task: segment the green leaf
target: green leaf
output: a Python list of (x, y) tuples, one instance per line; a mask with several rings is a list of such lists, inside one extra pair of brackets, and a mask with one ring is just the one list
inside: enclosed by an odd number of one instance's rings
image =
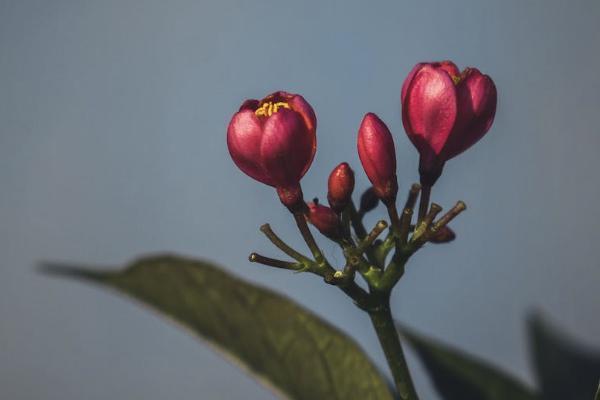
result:
[(116, 290), (134, 298), (173, 319), (222, 352), (228, 358), (258, 377), (261, 381), (284, 397), (293, 399), (392, 400), (393, 396), (386, 380), (355, 342), (339, 330), (287, 298), (270, 290), (247, 283), (208, 263), (170, 255), (139, 259), (118, 273), (63, 265), (46, 265), (44, 270), (52, 274), (85, 279)]
[(588, 400), (593, 398), (600, 376), (600, 353), (575, 344), (544, 322), (540, 315), (534, 315), (528, 320), (529, 333), (535, 370), (542, 391), (542, 399), (547, 400), (563, 399), (576, 400)]
[(448, 346), (424, 337), (405, 327), (399, 326), (400, 335), (414, 348), (430, 375), (437, 390), (444, 400), (531, 400), (538, 398), (533, 392), (518, 381), (485, 362)]
[(600, 383), (599, 383), (597, 392), (596, 393), (595, 398), (593, 399), (597, 400), (600, 400)]

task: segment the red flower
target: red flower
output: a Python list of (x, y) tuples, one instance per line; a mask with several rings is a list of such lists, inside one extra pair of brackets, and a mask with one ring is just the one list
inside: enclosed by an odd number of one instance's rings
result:
[(248, 100), (243, 103), (239, 110), (232, 118), (227, 131), (227, 143), (230, 154), (235, 164), (247, 175), (265, 184), (276, 187), (281, 200), (288, 208), (296, 205), (302, 200), (299, 182), (310, 166), (316, 151), (316, 118), (312, 107), (299, 95), (278, 91), (260, 100)]
[(337, 214), (330, 208), (317, 203), (312, 202), (308, 204), (308, 212), (306, 217), (309, 222), (313, 225), (324, 235), (334, 240), (341, 238), (341, 222)]
[(432, 186), (441, 173), (445, 162), (461, 153), (480, 140), (491, 127), (496, 112), (497, 92), (492, 79), (475, 68), (467, 68), (461, 73), (453, 62), (447, 61), (432, 63), (421, 63), (416, 65), (403, 83), (401, 98), (403, 123), (408, 136), (420, 153), (420, 170), (422, 183)]
[(328, 196), (327, 194), (328, 201), (332, 209), (336, 212), (342, 212), (349, 202), (354, 188), (355, 181), (353, 172), (348, 163), (344, 162), (333, 169), (328, 180)]
[(394, 143), (390, 131), (382, 120), (372, 113), (367, 113), (363, 119), (359, 129), (358, 138), (358, 152), (363, 167), (378, 197), (387, 205), (395, 201), (398, 189), (396, 173), (396, 161)]

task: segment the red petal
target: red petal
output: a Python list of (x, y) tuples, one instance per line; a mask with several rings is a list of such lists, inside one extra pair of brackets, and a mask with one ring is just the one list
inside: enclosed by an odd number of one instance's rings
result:
[(260, 151), (263, 168), (276, 186), (289, 186), (297, 184), (309, 167), (314, 156), (315, 148), (314, 136), (307, 128), (301, 115), (293, 110), (281, 109), (266, 120), (263, 127), (263, 136)]
[(403, 83), (401, 91), (401, 104), (404, 104), (404, 100), (405, 98), (406, 92), (412, 80), (416, 74), (423, 66), (427, 65), (427, 63), (420, 63), (416, 65), (415, 65), (406, 78)]
[(273, 185), (270, 179), (264, 171), (261, 164), (260, 147), (263, 135), (260, 123), (252, 110), (247, 109), (234, 114), (227, 130), (227, 143), (230, 154), (234, 162), (244, 173), (257, 180), (268, 185)]
[(457, 100), (456, 89), (452, 80), (447, 72), (441, 68), (434, 68), (429, 65), (424, 65), (415, 75), (407, 88), (403, 105), (403, 123), (409, 137), (424, 158), (439, 155), (452, 131), (457, 115)]
[(317, 120), (316, 122), (316, 116), (313, 109), (307, 101), (300, 95), (293, 95), (288, 101), (292, 109), (297, 112), (301, 114), (309, 130), (316, 133)]
[(260, 102), (258, 101), (260, 100), (252, 99), (247, 99), (249, 100), (245, 100), (243, 104), (240, 106), (239, 111), (248, 110), (250, 110), (255, 111), (258, 107)]
[(456, 77), (460, 75), (460, 71), (456, 65), (451, 61), (447, 60), (444, 61), (432, 63), (433, 68), (438, 68), (443, 70), (447, 72), (450, 76), (452, 78)]
[(456, 123), (452, 133), (443, 151), (443, 157), (447, 160), (461, 153), (470, 147), (482, 138), (490, 128), (494, 119), (496, 109), (497, 97), (497, 93), (495, 85), (489, 76), (481, 74), (477, 69), (472, 68), (463, 72), (464, 77), (457, 87), (458, 115)]

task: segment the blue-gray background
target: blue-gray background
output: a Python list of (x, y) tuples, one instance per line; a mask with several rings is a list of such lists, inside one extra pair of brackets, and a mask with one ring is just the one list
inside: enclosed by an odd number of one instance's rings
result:
[[(384, 360), (367, 319), (343, 295), (312, 276), (290, 274), (249, 264), (245, 259), (250, 251), (279, 255), (257, 230), (267, 220), (283, 237), (302, 247), (289, 215), (280, 205), (272, 189), (250, 180), (234, 167), (225, 148), (225, 128), (243, 98), (258, 97), (280, 88), (304, 94), (316, 110), (319, 120), (317, 157), (303, 183), (307, 196), (324, 196), (326, 175), (337, 162), (348, 161), (357, 171), (359, 189), (367, 186), (355, 150), (356, 129), (365, 111), (378, 112), (395, 134), (401, 188), (416, 180), (417, 155), (404, 135), (399, 114), (399, 85), (417, 61), (451, 58), (462, 67), (472, 65), (493, 76), (499, 91), (498, 113), (492, 131), (470, 151), (449, 163), (433, 197), (446, 207), (463, 198), (470, 207), (454, 224), (459, 239), (451, 245), (427, 248), (415, 258), (393, 298), (394, 313), (402, 321), (488, 359), (532, 382), (533, 376), (527, 363), (524, 318), (531, 309), (540, 309), (584, 343), (600, 345), (598, 236), (600, 188), (598, 176), (600, 81), (600, 3), (595, 1), (454, 1), (450, 2), (278, 1), (1, 1), (0, 10), (0, 397), (8, 399), (272, 399), (272, 395), (189, 336), (133, 304), (96, 288), (37, 275), (32, 268), (39, 260), (63, 260), (117, 266), (139, 254), (167, 250), (213, 259), (248, 279), (279, 289), (352, 334), (383, 368)], [(424, 373), (411, 356), (422, 398), (436, 398)]]

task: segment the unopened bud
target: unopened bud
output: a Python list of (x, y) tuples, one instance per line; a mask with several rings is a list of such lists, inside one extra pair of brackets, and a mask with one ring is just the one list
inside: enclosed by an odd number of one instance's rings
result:
[(392, 136), (388, 128), (382, 120), (373, 113), (367, 113), (363, 119), (359, 129), (358, 138), (358, 152), (363, 168), (372, 184), (378, 197), (387, 205), (392, 204), (396, 199), (398, 188), (396, 172), (396, 158), (394, 144)]
[(351, 197), (354, 187), (355, 182), (354, 177), (354, 172), (345, 161), (332, 170), (328, 180), (328, 196), (327, 194), (328, 201), (333, 211), (338, 213), (343, 211), (351, 199)]
[(432, 243), (438, 244), (447, 243), (453, 241), (456, 237), (456, 235), (454, 231), (450, 228), (446, 226), (442, 228), (437, 232), (430, 237), (429, 240)]
[(376, 208), (379, 202), (379, 199), (372, 186), (361, 195), (359, 212), (364, 214)]
[(338, 240), (341, 236), (341, 222), (339, 217), (331, 208), (312, 202), (308, 204), (308, 212), (306, 215), (307, 220), (323, 234), (333, 240)]

